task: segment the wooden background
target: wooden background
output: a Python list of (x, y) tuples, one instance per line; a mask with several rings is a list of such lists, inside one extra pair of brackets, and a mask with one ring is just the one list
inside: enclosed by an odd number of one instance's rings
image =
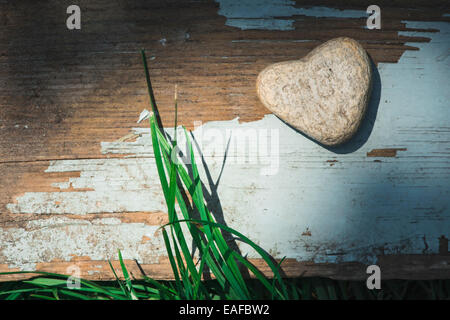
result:
[[(437, 278), (450, 276), (448, 241), (450, 234), (449, 195), (450, 161), (449, 128), (449, 7), (447, 1), (377, 1), (382, 10), (382, 30), (366, 30), (366, 9), (372, 1), (261, 1), (255, 6), (256, 1), (79, 1), (83, 28), (71, 31), (66, 28), (66, 9), (71, 1), (0, 1), (0, 271), (41, 270), (66, 273), (68, 267), (75, 264), (81, 268), (81, 276), (93, 279), (112, 279), (106, 259), (116, 259), (116, 249), (122, 249), (135, 276), (140, 276), (135, 258), (148, 274), (157, 278), (170, 278), (171, 272), (156, 228), (167, 219), (152, 158), (146, 123), (135, 124), (140, 112), (149, 106), (139, 49), (146, 48), (156, 98), (164, 125), (169, 128), (173, 122), (173, 88), (176, 83), (179, 89), (179, 123), (193, 130), (195, 121), (202, 121), (206, 128), (255, 128), (280, 130), (280, 175), (265, 180), (259, 177), (258, 169), (243, 165), (224, 170), (218, 194), (211, 190), (211, 201), (219, 205), (223, 220), (267, 248), (275, 258), (288, 257), (283, 270), (288, 276), (317, 275), (348, 279), (365, 278), (365, 265), (376, 263), (381, 266), (384, 278)], [(302, 57), (319, 44), (339, 36), (348, 36), (360, 41), (374, 62), (375, 73), (374, 92), (366, 122), (358, 136), (351, 143), (336, 149), (325, 149), (284, 125), (259, 102), (255, 92), (255, 76), (268, 64)], [(293, 238), (282, 235), (292, 225)], [(210, 161), (220, 169), (220, 161), (211, 156)], [(261, 224), (252, 226), (251, 219), (261, 220)]]

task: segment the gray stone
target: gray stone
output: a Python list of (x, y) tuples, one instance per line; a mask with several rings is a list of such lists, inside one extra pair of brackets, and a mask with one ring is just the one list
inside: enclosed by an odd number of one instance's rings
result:
[(341, 37), (326, 42), (316, 48), (300, 60), (282, 62), (273, 64), (265, 68), (259, 75), (257, 79), (257, 92), (260, 99), (265, 106), (275, 114), (289, 124), (312, 138), (325, 145), (335, 145), (343, 143), (352, 137), (358, 129), (365, 113), (371, 92), (372, 78), (372, 72), (369, 57), (361, 45), (353, 39)]

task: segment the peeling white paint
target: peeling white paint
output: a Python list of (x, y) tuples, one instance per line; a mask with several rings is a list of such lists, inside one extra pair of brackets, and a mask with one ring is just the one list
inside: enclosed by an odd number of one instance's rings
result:
[(166, 211), (165, 201), (161, 194), (159, 180), (153, 158), (147, 158), (132, 159), (96, 159), (80, 160), (52, 161), (46, 172), (65, 172), (80, 171), (80, 177), (72, 178), (67, 182), (52, 184), (65, 190), (70, 183), (74, 189), (90, 188), (96, 191), (50, 192), (28, 192), (16, 199), (18, 203), (8, 204), (7, 208), (14, 213), (57, 214), (78, 214), (124, 212), (153, 211)]
[[(18, 268), (22, 270), (34, 270), (37, 262), (49, 262), (55, 259), (61, 259), (65, 261), (70, 261), (77, 256), (87, 256), (94, 260), (100, 260), (117, 259), (117, 250), (121, 249), (124, 259), (136, 259), (140, 262), (157, 263), (159, 257), (165, 254), (165, 247), (160, 237), (155, 237), (158, 226), (149, 226), (142, 223), (123, 223), (118, 219), (95, 219), (91, 222), (89, 221), (64, 217), (52, 217), (48, 219), (41, 219), (28, 222), (26, 228), (18, 228), (0, 229), (1, 254), (7, 258), (1, 263), (6, 263), (12, 268)], [(145, 236), (151, 239), (143, 244), (141, 240)]]

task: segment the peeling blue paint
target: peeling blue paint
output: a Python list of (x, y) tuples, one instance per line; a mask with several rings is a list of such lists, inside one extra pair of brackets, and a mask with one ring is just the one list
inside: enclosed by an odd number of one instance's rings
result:
[[(404, 21), (408, 28), (427, 29), (439, 29), (438, 33), (414, 32), (401, 32), (406, 36), (422, 36), (432, 38), (429, 43), (406, 43), (418, 47), (420, 51), (406, 51), (397, 63), (380, 63), (378, 67), (381, 86), (379, 107), (372, 132), (364, 146), (352, 153), (334, 155), (337, 162), (334, 168), (341, 166), (342, 170), (332, 170), (320, 173), (310, 169), (301, 171), (302, 180), (299, 184), (298, 201), (299, 210), (309, 212), (298, 219), (299, 228), (309, 227), (313, 235), (304, 239), (305, 248), (298, 248), (298, 259), (302, 260), (313, 255), (316, 262), (358, 261), (372, 264), (381, 250), (386, 254), (421, 254), (425, 248), (424, 236), (428, 243), (427, 253), (438, 253), (438, 239), (441, 235), (450, 236), (450, 76), (450, 22), (416, 22)], [(396, 158), (377, 158), (382, 162), (374, 163), (372, 158), (364, 157), (365, 153), (374, 148), (402, 147), (408, 150), (398, 153)], [(334, 256), (328, 252), (333, 243), (342, 254)], [(318, 149), (314, 154), (325, 159), (327, 151)], [(310, 252), (306, 248), (316, 248)], [(306, 143), (303, 148), (309, 149)]]
[[(287, 146), (280, 146), (280, 152), (286, 156), (281, 160), (279, 173), (263, 182), (252, 178), (249, 182), (227, 175), (226, 167), (222, 179), (223, 191), (219, 193), (221, 200), (232, 197), (241, 212), (238, 226), (265, 248), (281, 250), (277, 257), (293, 257), (301, 261), (308, 261), (336, 263), (347, 261), (357, 261), (370, 264), (375, 262), (378, 254), (411, 254), (438, 253), (438, 238), (443, 235), (450, 238), (450, 81), (449, 76), (450, 24), (445, 22), (418, 22), (404, 21), (407, 28), (440, 30), (437, 32), (400, 32), (406, 36), (420, 36), (431, 38), (429, 43), (406, 43), (417, 47), (419, 51), (406, 51), (397, 63), (379, 63), (378, 68), (379, 78), (374, 85), (378, 87), (379, 102), (372, 100), (371, 108), (376, 107), (373, 129), (362, 145), (350, 150), (327, 150), (293, 132), (280, 130), (280, 141), (289, 141)], [(405, 148), (392, 158), (377, 158), (367, 157), (367, 153), (374, 149)], [(249, 190), (252, 184), (269, 186), (255, 194), (245, 194), (245, 199), (238, 199), (225, 189)], [(330, 158), (338, 161), (329, 170), (317, 164), (322, 160), (324, 164)], [(302, 237), (300, 233), (307, 228), (311, 231), (312, 236)], [(244, 213), (263, 208), (256, 216)]]
[[(450, 143), (450, 80), (449, 76), (450, 24), (445, 22), (421, 22), (403, 21), (407, 28), (428, 29), (438, 29), (439, 33), (425, 32), (399, 32), (405, 36), (418, 36), (431, 38), (430, 43), (406, 43), (418, 47), (419, 51), (406, 51), (396, 64), (382, 63), (378, 65), (379, 81), (377, 109), (373, 115), (376, 119), (370, 135), (363, 145), (350, 151), (326, 150), (305, 139), (298, 141), (293, 136), (280, 134), (280, 139), (293, 139), (306, 161), (304, 165), (294, 169), (291, 164), (281, 164), (279, 176), (271, 178), (271, 184), (279, 186), (278, 181), (285, 181), (286, 186), (297, 185), (297, 190), (286, 189), (268, 190), (245, 200), (251, 203), (257, 203), (273, 214), (275, 209), (273, 202), (277, 202), (291, 219), (287, 222), (271, 216), (270, 228), (262, 219), (253, 224), (250, 231), (256, 239), (267, 232), (267, 237), (259, 240), (262, 246), (268, 248), (275, 242), (285, 250), (279, 255), (318, 262), (358, 261), (365, 263), (375, 263), (377, 254), (417, 254), (438, 252), (438, 239), (441, 235), (450, 236), (450, 165), (449, 161)], [(219, 0), (220, 6), (219, 14), (227, 16), (227, 25), (244, 29), (293, 30), (294, 15), (322, 17), (356, 18), (369, 17), (364, 8), (360, 11), (342, 11), (325, 7), (295, 8), (295, 1), (274, 0), (260, 1), (248, 0), (237, 2), (230, 0)], [(367, 158), (365, 154), (375, 148), (407, 148), (394, 158)], [(331, 170), (315, 170), (315, 166), (307, 160), (337, 159)], [(295, 231), (307, 229), (311, 230), (312, 236), (302, 237)]]
[(219, 15), (223, 15), (227, 18), (226, 25), (236, 27), (243, 30), (252, 29), (279, 30), (294, 30), (293, 24), (295, 20), (288, 18), (299, 15), (319, 17), (359, 18), (368, 16), (364, 8), (361, 10), (341, 10), (325, 7), (315, 7), (303, 8), (295, 7), (296, 2), (288, 0), (242, 0), (238, 2), (231, 0), (216, 0), (220, 5)]

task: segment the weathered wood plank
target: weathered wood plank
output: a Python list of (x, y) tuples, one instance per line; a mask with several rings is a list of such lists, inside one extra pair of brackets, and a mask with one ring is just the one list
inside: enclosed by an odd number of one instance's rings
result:
[[(111, 279), (105, 260), (114, 258), (119, 247), (136, 274), (140, 274), (130, 260), (138, 259), (146, 271), (158, 278), (171, 277), (160, 236), (154, 232), (165, 219), (165, 207), (153, 161), (147, 124), (136, 125), (138, 113), (149, 106), (138, 49), (145, 47), (149, 55), (153, 82), (162, 119), (167, 127), (173, 122), (173, 84), (178, 83), (180, 102), (179, 122), (192, 129), (201, 147), (208, 168), (201, 173), (211, 195), (209, 203), (218, 219), (248, 235), (277, 258), (289, 257), (284, 270), (289, 277), (302, 274), (354, 279), (365, 277), (365, 264), (377, 263), (382, 266), (383, 277), (426, 278), (449, 277), (448, 254), (439, 250), (440, 244), (450, 237), (449, 194), (449, 146), (448, 77), (449, 27), (448, 6), (443, 2), (417, 2), (421, 11), (396, 3), (382, 8), (382, 30), (365, 30), (365, 5), (351, 3), (345, 10), (306, 8), (285, 1), (280, 10), (276, 1), (265, 1), (276, 8), (267, 16), (260, 7), (250, 12), (263, 18), (259, 30), (248, 29), (247, 17), (241, 18), (253, 1), (239, 1), (240, 6), (227, 7), (230, 1), (180, 2), (111, 2), (101, 1), (80, 1), (83, 17), (82, 31), (70, 33), (65, 27), (65, 1), (40, 4), (30, 1), (1, 3), (0, 72), (0, 270), (33, 269), (64, 272), (70, 264), (80, 264), (83, 276), (95, 279)], [(327, 150), (292, 130), (265, 109), (255, 95), (254, 82), (259, 71), (269, 63), (300, 58), (323, 41), (342, 35), (354, 37), (366, 48), (378, 69), (369, 115), (358, 137), (344, 147)], [(136, 134), (135, 139), (114, 142), (131, 132)], [(222, 167), (230, 133), (231, 141), (222, 174)], [(241, 246), (241, 250), (256, 258), (249, 248)], [(214, 185), (208, 185), (208, 170)], [(215, 138), (216, 148), (210, 146)]]

